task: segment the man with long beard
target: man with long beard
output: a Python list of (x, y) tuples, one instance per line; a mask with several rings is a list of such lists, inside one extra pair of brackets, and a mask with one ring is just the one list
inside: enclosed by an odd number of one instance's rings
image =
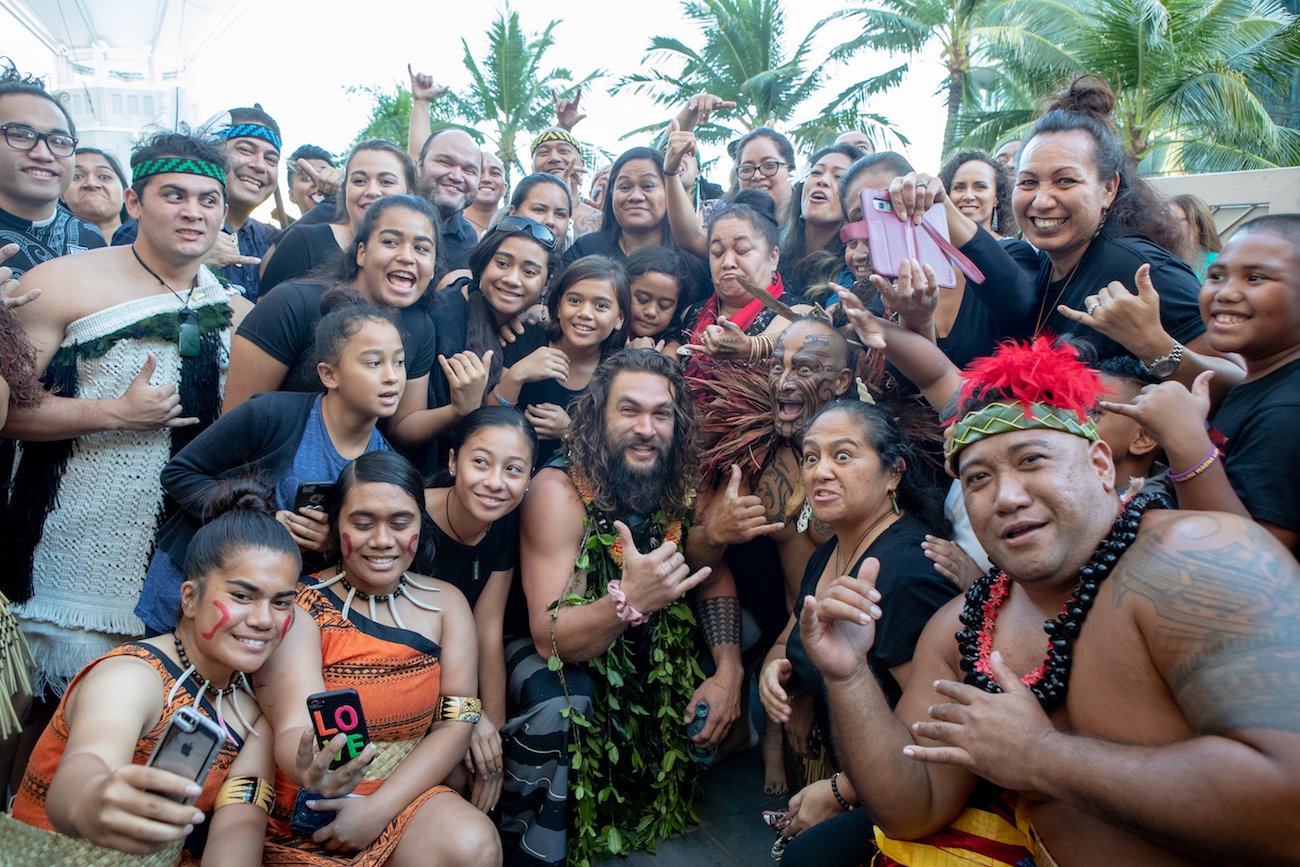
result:
[[(733, 584), (702, 569), (690, 575), (681, 547), (692, 505), (698, 460), (694, 407), (680, 371), (672, 362), (652, 350), (624, 350), (610, 357), (596, 371), (585, 393), (572, 404), (567, 450), (538, 472), (521, 508), (521, 576), (528, 607), (528, 636), (507, 646), (508, 695), (517, 715), (502, 729), (505, 774), (502, 799), (502, 828), (510, 864), (557, 864), (589, 857), (593, 862), (667, 838), (693, 820), (696, 775), (686, 753), (717, 747), (740, 712), (739, 612)], [(712, 652), (715, 674), (705, 678), (696, 659), (697, 624)], [(685, 724), (705, 710), (704, 727), (688, 739)], [(566, 841), (570, 797), (576, 814), (576, 836)], [(694, 615), (683, 597), (693, 590)]]

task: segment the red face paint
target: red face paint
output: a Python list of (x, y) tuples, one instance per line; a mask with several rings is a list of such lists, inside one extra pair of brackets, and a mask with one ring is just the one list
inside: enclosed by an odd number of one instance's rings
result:
[(353, 545), (348, 533), (344, 532), (341, 536), (344, 557), (350, 557), (353, 552)]
[(420, 538), (418, 533), (410, 538), (406, 546), (407, 553), (413, 558), (416, 556)]
[(283, 640), (289, 630), (293, 620), (293, 616), (291, 612), (290, 615), (286, 617), (282, 630), (281, 638)]
[(220, 611), (222, 616), (215, 626), (209, 631), (205, 633), (201, 633), (201, 637), (207, 640), (211, 640), (222, 626), (226, 624), (230, 618), (228, 607), (220, 601), (214, 600), (212, 604)]

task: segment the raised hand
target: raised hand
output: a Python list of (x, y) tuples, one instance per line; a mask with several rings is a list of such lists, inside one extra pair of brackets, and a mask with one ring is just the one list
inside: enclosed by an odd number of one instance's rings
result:
[(570, 364), (567, 355), (561, 350), (543, 345), (513, 365), (510, 370), (512, 380), (522, 383), (552, 379), (563, 381), (568, 377)]
[(145, 431), (189, 426), (199, 423), (198, 417), (181, 417), (182, 408), (176, 387), (172, 385), (152, 386), (150, 380), (156, 368), (158, 358), (150, 351), (144, 364), (120, 397), (111, 402), (111, 411), (116, 420), (115, 429)]
[(410, 79), (410, 91), (414, 100), (425, 101), (433, 101), (449, 91), (449, 87), (436, 82), (431, 75), (415, 72), (408, 62), (407, 68)]
[[(6, 307), (11, 309), (22, 306), (35, 300), (41, 295), (41, 291), (38, 287), (25, 290), (20, 288), (19, 280), (12, 275), (12, 270), (7, 267), (0, 267), (0, 302)], [(17, 243), (9, 243), (0, 248), (0, 264), (17, 253), (20, 247)]]
[(838, 576), (818, 597), (806, 596), (800, 619), (801, 638), (808, 655), (827, 681), (847, 681), (860, 677), (872, 677), (866, 658), (875, 638), (875, 622), (883, 615), (878, 605), (881, 597), (874, 584), (879, 572), (879, 560), (869, 556), (863, 562), (856, 576)]
[(699, 125), (708, 123), (713, 112), (721, 110), (735, 108), (737, 104), (733, 101), (727, 101), (716, 95), (707, 92), (703, 92), (693, 96), (688, 100), (685, 108), (678, 118), (683, 119), (682, 129), (692, 130)]
[(697, 155), (697, 143), (694, 133), (688, 130), (684, 130), (675, 118), (671, 123), (665, 149), (664, 168), (665, 175), (673, 176), (681, 172), (685, 155)]
[(326, 744), (318, 748), (314, 732), (309, 728), (305, 728), (300, 739), (295, 759), (295, 775), (302, 787), (326, 797), (336, 797), (350, 793), (364, 778), (365, 772), (377, 753), (375, 744), (367, 744), (357, 756), (345, 764), (333, 770), (328, 766), (347, 743), (347, 736), (342, 733), (337, 734)]
[(482, 406), (494, 350), (487, 350), (481, 358), (474, 352), (466, 350), (449, 357), (438, 355), (438, 362), (448, 382), (451, 400), (458, 413), (463, 416)]
[(583, 90), (577, 88), (572, 99), (564, 99), (558, 91), (552, 89), (552, 96), (558, 126), (570, 132), (581, 121), (587, 117), (586, 113), (582, 113), (579, 105)]
[[(1171, 351), (1173, 340), (1161, 326), (1159, 296), (1150, 277), (1150, 264), (1143, 263), (1135, 274), (1136, 295), (1118, 281), (1113, 281), (1085, 298), (1083, 310), (1075, 310), (1065, 305), (1059, 305), (1057, 309), (1060, 314), (1073, 321), (1087, 326), (1120, 344), (1140, 358), (1153, 358)], [(1157, 348), (1148, 349), (1154, 343)]]
[(891, 182), (888, 191), (895, 215), (901, 220), (909, 220), (918, 225), (923, 221), (925, 212), (935, 203), (944, 201), (946, 196), (942, 181), (938, 178), (928, 174), (919, 172), (912, 172), (903, 176), (894, 178)]
[(525, 408), (524, 413), (525, 417), (533, 426), (540, 438), (547, 439), (560, 439), (571, 425), (571, 420), (565, 409), (559, 405), (548, 403), (530, 405)]
[(704, 581), (711, 573), (711, 567), (705, 567), (691, 574), (685, 558), (674, 542), (667, 541), (647, 553), (638, 552), (630, 529), (622, 521), (616, 521), (614, 525), (622, 546), (623, 558), (621, 585), (629, 606), (647, 616), (668, 606)]
[(218, 233), (217, 241), (203, 258), (203, 263), (220, 269), (234, 265), (252, 265), (261, 263), (260, 257), (242, 255), (239, 248), (237, 236), (224, 231)]
[(1142, 426), (1165, 451), (1172, 466), (1179, 459), (1197, 461), (1204, 454), (1209, 441), (1205, 425), (1211, 405), (1209, 387), (1215, 371), (1205, 371), (1197, 376), (1190, 391), (1180, 383), (1170, 380), (1144, 387), (1131, 404), (1100, 400), (1099, 405), (1103, 411), (1115, 413), (1132, 419)]
[(343, 178), (343, 172), (340, 168), (331, 167), (327, 165), (318, 170), (309, 160), (299, 158), (296, 163), (296, 169), (311, 180), (317, 192), (325, 196), (333, 195), (342, 186)]
[(740, 489), (742, 473), (738, 465), (733, 464), (727, 486), (720, 496), (715, 496), (705, 508), (703, 518), (709, 540), (718, 545), (732, 545), (744, 543), (758, 537), (780, 531), (784, 526), (783, 522), (768, 522), (766, 510), (760, 497), (753, 494), (741, 495)]
[(867, 309), (861, 300), (853, 292), (840, 292), (840, 305), (850, 322), (859, 340), (865, 347), (884, 350), (886, 346), (885, 331), (882, 322)]
[(701, 335), (701, 343), (705, 351), (718, 358), (748, 357), (751, 338), (738, 326), (724, 315), (719, 314), (715, 323), (706, 327)]
[(902, 324), (911, 331), (933, 338), (934, 326), (934, 314), (939, 298), (939, 288), (936, 275), (930, 265), (923, 265), (915, 259), (904, 259), (899, 264), (899, 272), (896, 282), (878, 274), (872, 274), (870, 280), (881, 296), (886, 308), (898, 312)]

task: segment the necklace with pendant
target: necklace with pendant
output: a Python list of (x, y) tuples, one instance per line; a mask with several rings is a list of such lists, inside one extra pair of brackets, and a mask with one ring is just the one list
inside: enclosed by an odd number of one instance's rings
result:
[(178, 349), (180, 356), (188, 358), (198, 356), (200, 351), (200, 333), (196, 312), (189, 306), (198, 284), (198, 275), (196, 274), (187, 294), (184, 298), (161, 278), (139, 255), (133, 243), (130, 248), (133, 255), (139, 265), (183, 304), (178, 341)]

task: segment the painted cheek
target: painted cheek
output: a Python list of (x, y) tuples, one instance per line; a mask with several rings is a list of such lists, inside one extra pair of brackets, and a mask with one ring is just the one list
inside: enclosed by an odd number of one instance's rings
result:
[(201, 637), (208, 641), (212, 640), (216, 633), (229, 621), (230, 617), (229, 610), (225, 604), (215, 599), (212, 604), (221, 612), (221, 617), (215, 626), (209, 632), (201, 633)]
[(345, 557), (350, 557), (353, 552), (353, 544), (349, 534), (345, 532), (341, 534), (341, 539), (343, 547), (343, 553)]
[(293, 619), (293, 613), (292, 612), (285, 618), (281, 632), (281, 639), (283, 640), (292, 625)]
[(419, 534), (416, 534), (409, 539), (405, 547), (409, 556), (415, 557), (419, 546)]

